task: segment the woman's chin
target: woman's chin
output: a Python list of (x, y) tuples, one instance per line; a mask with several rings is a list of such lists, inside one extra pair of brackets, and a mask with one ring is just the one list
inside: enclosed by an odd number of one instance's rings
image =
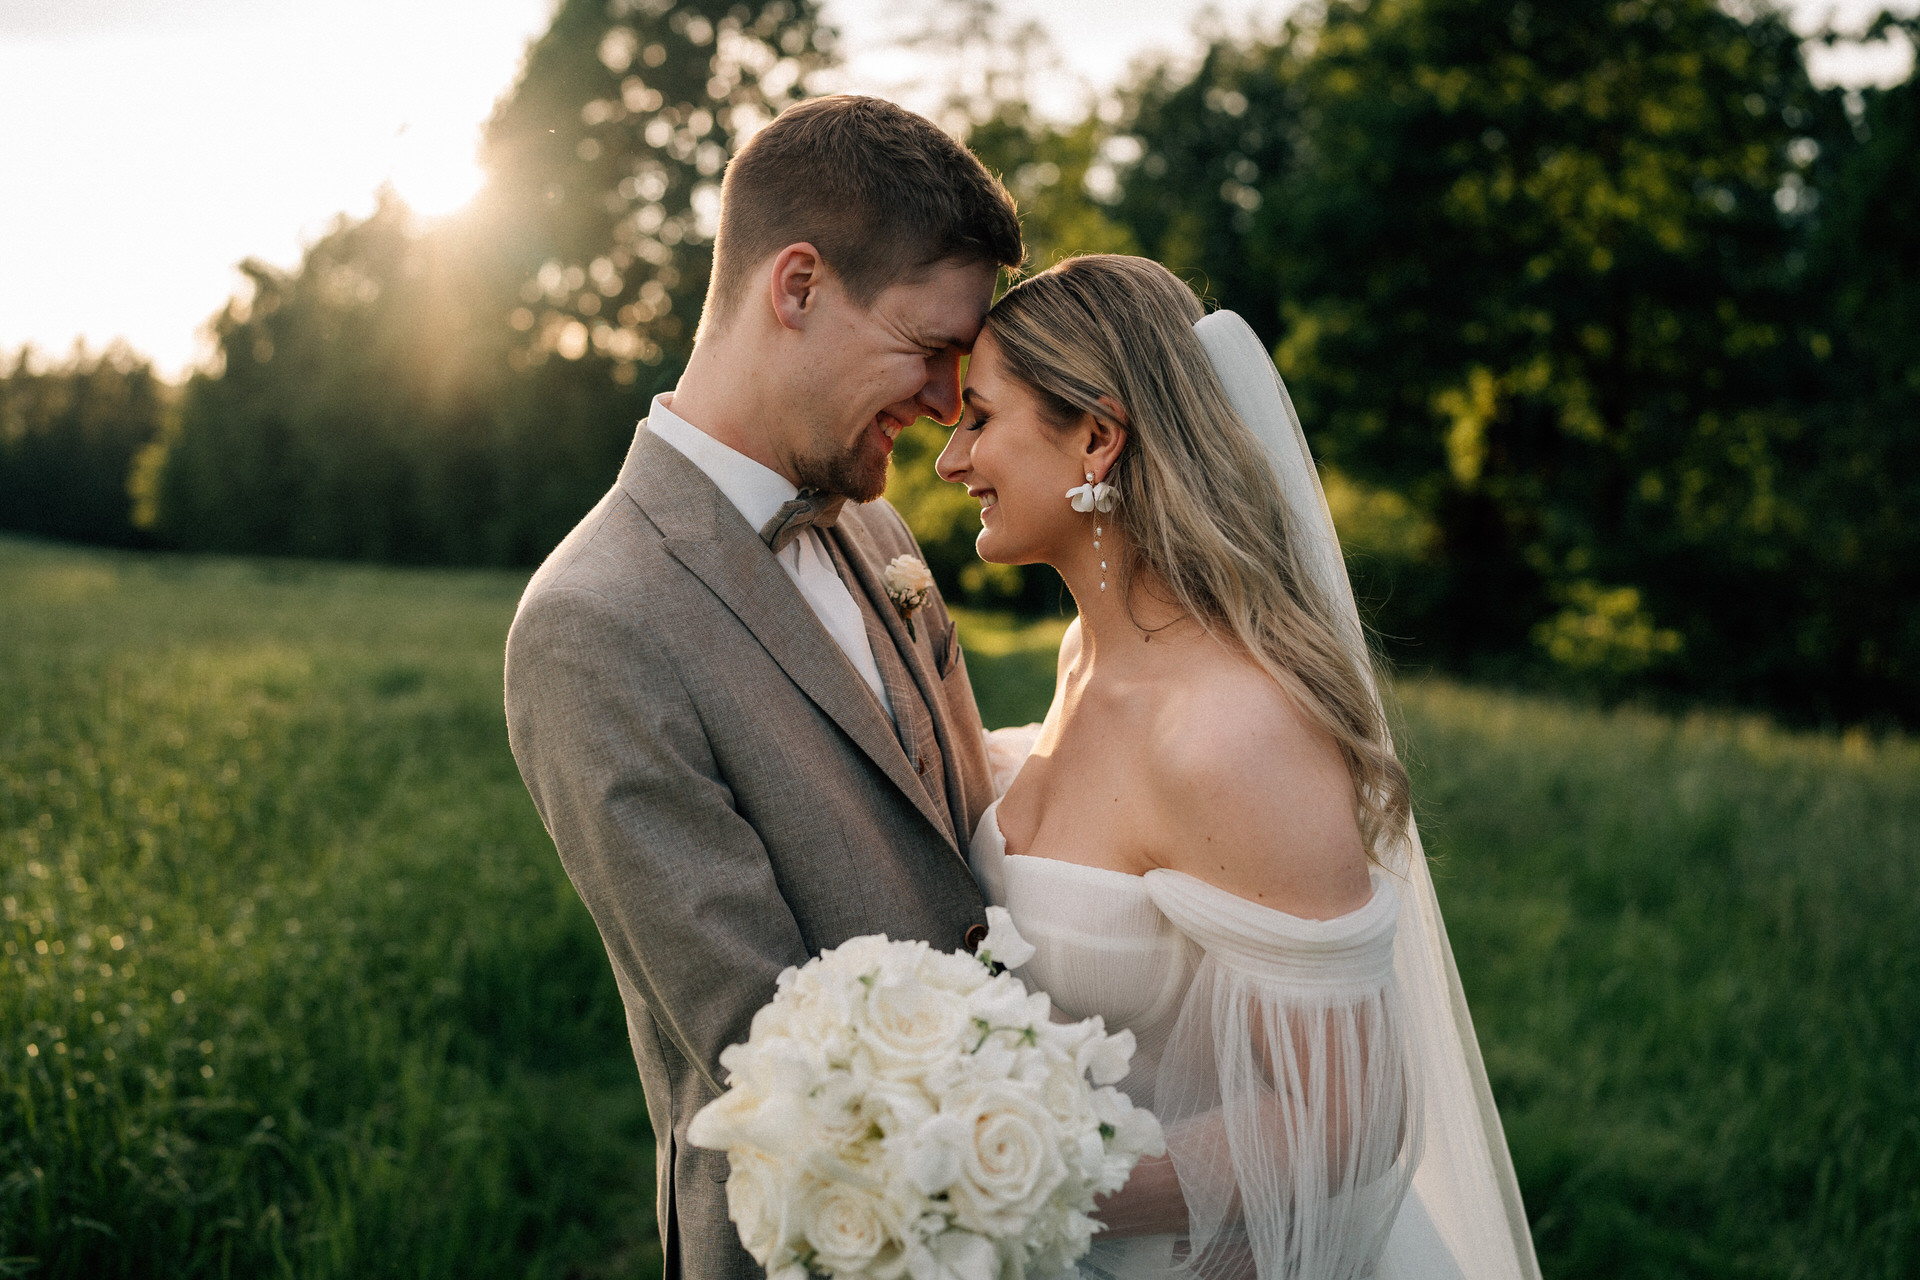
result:
[(983, 562), (997, 564), (1009, 564), (1018, 562), (1000, 546), (1001, 542), (992, 528), (983, 528), (976, 537), (976, 553)]

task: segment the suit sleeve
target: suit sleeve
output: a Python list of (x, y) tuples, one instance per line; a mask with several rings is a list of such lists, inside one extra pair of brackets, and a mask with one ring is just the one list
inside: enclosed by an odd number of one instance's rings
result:
[(510, 741), (518, 766), (574, 885), (597, 924), (614, 966), (641, 993), (661, 1030), (716, 1094), (722, 1087), (718, 1057), (723, 1048), (746, 1039), (753, 1014), (772, 997), (778, 973), (809, 958), (798, 926), (777, 885), (765, 847), (751, 825), (735, 810), (694, 704), (659, 644), (594, 591), (551, 587), (528, 598), (516, 618), (507, 644), (506, 697)]

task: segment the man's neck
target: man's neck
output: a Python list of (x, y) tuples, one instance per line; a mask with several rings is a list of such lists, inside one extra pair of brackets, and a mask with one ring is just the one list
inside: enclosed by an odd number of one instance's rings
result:
[(780, 380), (767, 377), (766, 363), (736, 343), (725, 341), (698, 343), (668, 403), (673, 412), (694, 427), (723, 444), (798, 483), (772, 447), (770, 426), (788, 407), (767, 402), (766, 388)]

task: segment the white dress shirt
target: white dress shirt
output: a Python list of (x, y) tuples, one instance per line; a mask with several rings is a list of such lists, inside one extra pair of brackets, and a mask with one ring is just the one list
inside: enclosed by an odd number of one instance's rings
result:
[[(670, 411), (664, 395), (655, 397), (647, 423), (650, 430), (685, 456), (710, 479), (757, 533), (778, 511), (781, 506), (797, 496), (798, 487), (778, 473), (727, 446)], [(873, 692), (891, 718), (894, 713), (871, 648), (864, 616), (836, 569), (817, 528), (806, 527), (774, 556), (829, 634)]]

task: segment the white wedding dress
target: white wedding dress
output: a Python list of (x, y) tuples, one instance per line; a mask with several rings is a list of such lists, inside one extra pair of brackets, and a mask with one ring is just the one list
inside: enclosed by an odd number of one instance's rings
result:
[[(1141, 876), (1007, 852), (994, 802), (979, 820), (969, 860), (989, 903), (1004, 906), (1037, 952), (1017, 974), (1071, 1019), (1095, 1015), (1137, 1037), (1132, 1070), (1120, 1086), (1162, 1121), (1190, 1223), (1187, 1236), (1096, 1240), (1080, 1271), (1091, 1280), (1540, 1280), (1528, 1226), (1416, 828), (1372, 875), (1373, 895), (1363, 907), (1333, 920), (1311, 921), (1267, 908), (1175, 871), (1157, 870)], [(1334, 604), (1348, 644), (1365, 670), (1365, 647), (1334, 528), (1291, 400), (1256, 335), (1233, 313), (1215, 312), (1194, 326), (1235, 408), (1266, 449), (1286, 504), (1289, 531), (1317, 585)], [(1003, 796), (1039, 733), (1031, 726), (987, 735), (997, 790)]]
[[(1182, 1271), (1200, 1277), (1466, 1278), (1432, 1228), (1416, 1194), (1404, 1198), (1420, 1149), (1418, 1108), (1392, 961), (1399, 897), (1389, 877), (1375, 870), (1370, 902), (1337, 920), (1310, 921), (1258, 905), (1178, 872), (1158, 869), (1143, 876), (1006, 852), (994, 802), (980, 821), (969, 856), (988, 902), (1006, 907), (1036, 954), (1016, 975), (1050, 996), (1064, 1018), (1102, 1015), (1109, 1030), (1130, 1029), (1137, 1040), (1131, 1071), (1119, 1087), (1161, 1119), (1191, 1213), (1190, 1236), (1096, 1241), (1082, 1272), (1100, 1280), (1138, 1280)], [(1268, 1067), (1256, 1054), (1256, 1042), (1266, 1045)]]

